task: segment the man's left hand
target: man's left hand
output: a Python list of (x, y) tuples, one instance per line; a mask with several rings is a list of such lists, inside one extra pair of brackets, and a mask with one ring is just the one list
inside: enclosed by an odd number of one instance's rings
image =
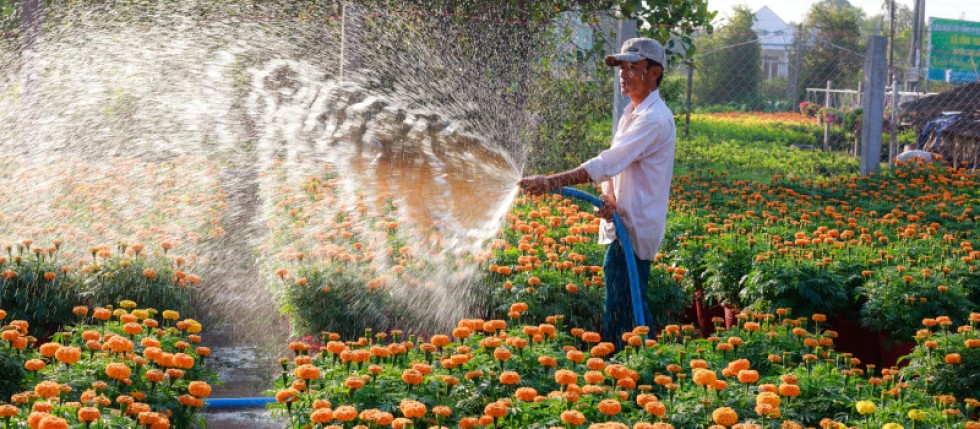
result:
[(553, 181), (550, 176), (545, 176), (535, 175), (521, 179), (518, 184), (526, 194), (533, 195), (544, 195), (558, 186), (554, 186)]

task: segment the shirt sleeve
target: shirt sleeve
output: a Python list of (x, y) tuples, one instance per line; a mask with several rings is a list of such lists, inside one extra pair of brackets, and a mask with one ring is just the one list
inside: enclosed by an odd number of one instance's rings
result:
[(616, 136), (614, 146), (602, 152), (597, 156), (585, 162), (582, 166), (587, 172), (591, 180), (596, 183), (600, 183), (618, 174), (635, 161), (651, 153), (665, 140), (662, 136), (665, 124), (656, 121), (655, 115), (645, 115), (638, 118), (622, 133)]

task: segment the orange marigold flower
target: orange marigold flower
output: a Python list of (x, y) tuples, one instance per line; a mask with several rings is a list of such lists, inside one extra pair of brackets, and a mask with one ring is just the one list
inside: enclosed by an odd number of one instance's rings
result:
[(799, 396), (801, 392), (799, 386), (795, 384), (788, 384), (784, 383), (779, 385), (778, 390), (778, 394), (782, 396), (789, 397), (794, 397)]
[(276, 393), (275, 397), (277, 402), (280, 403), (294, 402), (298, 399), (297, 395), (300, 393), (296, 390), (291, 388), (287, 388), (281, 390)]
[(499, 377), (499, 380), (502, 384), (509, 385), (517, 384), (521, 379), (520, 375), (514, 371), (503, 371)]
[(411, 419), (420, 418), (424, 416), (428, 411), (426, 406), (422, 403), (414, 400), (404, 399), (400, 404), (400, 409), (403, 415), (407, 418)]
[(507, 411), (507, 407), (503, 402), (497, 401), (489, 404), (485, 406), (484, 413), (492, 418), (497, 419), (506, 415)]
[(531, 387), (520, 387), (515, 392), (515, 397), (519, 400), (525, 402), (532, 402), (537, 395), (537, 391)]
[(714, 422), (727, 428), (733, 426), (738, 420), (738, 416), (734, 409), (727, 407), (722, 407), (715, 409), (712, 413), (712, 418)]
[(299, 366), (295, 368), (293, 372), (295, 377), (306, 380), (311, 380), (320, 378), (321, 374), (320, 369), (313, 365), (309, 364), (305, 364)]
[(411, 385), (418, 385), (423, 381), (423, 377), (422, 373), (415, 369), (411, 368), (404, 370), (401, 377), (404, 382)]
[(71, 365), (76, 363), (80, 360), (81, 356), (81, 349), (76, 347), (62, 347), (55, 352), (55, 357), (58, 361), (63, 363), (67, 365)]
[(336, 408), (333, 413), (335, 419), (345, 422), (350, 421), (357, 417), (358, 415), (357, 409), (352, 406), (343, 405)]
[(759, 379), (759, 372), (752, 370), (742, 370), (737, 373), (737, 378), (741, 383), (746, 384), (752, 384), (756, 383)]
[(57, 382), (45, 380), (39, 383), (34, 387), (34, 391), (38, 396), (42, 398), (46, 398), (57, 397), (61, 392), (61, 386)]
[(608, 416), (612, 416), (620, 413), (622, 409), (621, 403), (614, 399), (604, 399), (598, 404), (598, 408), (601, 413)]
[(44, 361), (40, 359), (31, 359), (26, 361), (24, 366), (26, 370), (33, 371), (39, 371), (45, 367), (46, 365)]
[(50, 358), (54, 358), (56, 353), (59, 349), (64, 347), (60, 344), (52, 342), (47, 343), (43, 344), (39, 347), (39, 352), (43, 357)]
[(560, 417), (562, 422), (575, 426), (581, 425), (585, 422), (585, 418), (584, 414), (578, 411), (574, 410), (569, 410), (561, 413)]
[(79, 421), (87, 423), (88, 422), (93, 422), (101, 418), (101, 412), (98, 408), (92, 407), (83, 407), (78, 410), (77, 415)]
[(328, 423), (334, 419), (333, 412), (330, 408), (320, 408), (314, 410), (310, 417), (312, 422), (320, 424), (324, 424)]
[(555, 371), (555, 379), (558, 384), (563, 385), (567, 385), (576, 383), (578, 379), (578, 375), (573, 371), (565, 369)]
[(188, 388), (188, 392), (193, 395), (200, 398), (204, 398), (208, 397), (211, 393), (212, 389), (208, 383), (201, 381), (190, 381)]
[(701, 368), (694, 369), (693, 379), (696, 384), (700, 386), (712, 386), (717, 379), (717, 374), (713, 371)]
[(945, 355), (945, 362), (948, 364), (957, 364), (961, 363), (961, 355), (957, 353), (950, 353)]
[(12, 405), (6, 404), (2, 404), (4, 405), (0, 405), (0, 418), (8, 418), (16, 416), (19, 414), (19, 409)]

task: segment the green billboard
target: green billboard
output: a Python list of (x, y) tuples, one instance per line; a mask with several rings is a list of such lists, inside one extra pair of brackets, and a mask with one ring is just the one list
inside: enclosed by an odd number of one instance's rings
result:
[(980, 81), (980, 22), (965, 21), (939, 18), (931, 18), (929, 27), (928, 74), (928, 79), (936, 81), (963, 82), (973, 82)]

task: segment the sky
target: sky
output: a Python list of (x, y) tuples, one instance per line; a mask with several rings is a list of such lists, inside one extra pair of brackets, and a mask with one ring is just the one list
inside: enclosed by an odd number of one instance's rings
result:
[[(817, 0), (708, 0), (709, 9), (719, 11), (715, 21), (724, 20), (726, 16), (731, 16), (733, 7), (737, 5), (745, 5), (754, 12), (766, 5), (781, 18), (788, 23), (800, 23), (806, 13)], [(926, 6), (926, 24), (929, 17), (980, 21), (980, 1), (974, 0), (925, 0)], [(853, 6), (863, 9), (868, 17), (888, 10), (883, 6), (886, 0), (848, 0)], [(896, 4), (905, 4), (911, 9), (914, 4), (914, 0), (896, 0)]]

